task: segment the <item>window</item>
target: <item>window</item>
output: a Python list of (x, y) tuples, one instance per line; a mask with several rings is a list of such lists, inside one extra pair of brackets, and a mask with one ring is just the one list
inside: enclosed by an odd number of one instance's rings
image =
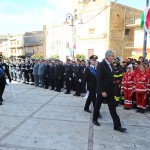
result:
[(130, 29), (125, 29), (125, 35), (130, 35)]
[(95, 33), (95, 29), (93, 28), (89, 28), (88, 31), (89, 36), (90, 35), (94, 35)]
[(93, 55), (94, 55), (94, 49), (88, 49), (88, 58)]

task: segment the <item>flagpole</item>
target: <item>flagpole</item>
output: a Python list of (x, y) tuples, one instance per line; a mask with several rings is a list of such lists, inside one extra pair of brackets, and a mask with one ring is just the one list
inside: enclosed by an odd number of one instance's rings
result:
[[(144, 37), (143, 50), (143, 55), (144, 59), (146, 59), (147, 53), (146, 54), (147, 44), (147, 32), (145, 28), (145, 24), (144, 26)], [(149, 7), (149, 0), (146, 0), (146, 8)], [(145, 23), (145, 22), (144, 21), (144, 23)]]

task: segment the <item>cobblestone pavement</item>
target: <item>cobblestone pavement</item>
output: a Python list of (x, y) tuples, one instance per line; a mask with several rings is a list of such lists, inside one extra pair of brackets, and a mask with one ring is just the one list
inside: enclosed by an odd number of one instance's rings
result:
[[(26, 85), (21, 83), (13, 82), (12, 85), (7, 85), (4, 95), (4, 102), (2, 106), (0, 106), (0, 150), (150, 150), (150, 113), (143, 114), (135, 113), (135, 110), (125, 110), (121, 107), (118, 107), (117, 110), (122, 122), (123, 127), (127, 128), (127, 133), (121, 133), (113, 130), (113, 125), (112, 120), (109, 113), (107, 105), (102, 105), (101, 115), (102, 113), (102, 119), (99, 119), (101, 126), (99, 127), (95, 126), (91, 123), (92, 113), (91, 115), (83, 111), (83, 107), (85, 102), (85, 99), (81, 97), (75, 97), (71, 95), (65, 95), (64, 91), (60, 93), (36, 87), (30, 85)], [(12, 89), (13, 88), (16, 96), (14, 98)]]

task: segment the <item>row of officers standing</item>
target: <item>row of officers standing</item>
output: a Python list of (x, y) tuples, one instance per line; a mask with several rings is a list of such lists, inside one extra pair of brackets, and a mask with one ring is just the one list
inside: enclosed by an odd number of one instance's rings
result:
[[(70, 94), (71, 90), (76, 91), (74, 96), (79, 96), (88, 91), (96, 91), (96, 81), (90, 73), (96, 74), (96, 68), (98, 64), (97, 59), (99, 58), (95, 55), (92, 55), (87, 62), (83, 60), (72, 61), (68, 58), (65, 64), (58, 59), (48, 60), (33, 60), (35, 59), (27, 60), (16, 59), (12, 60), (5, 60), (3, 61), (0, 57), (0, 66), (4, 71), (10, 82), (12, 80), (41, 87), (47, 89), (51, 87), (50, 89), (61, 93), (61, 89), (65, 86), (66, 90), (65, 94)], [(113, 67), (114, 73), (113, 71), (114, 93), (114, 98), (117, 106), (120, 104), (124, 104), (124, 109), (131, 109), (132, 107), (136, 107), (136, 99), (139, 99), (135, 95), (135, 90), (134, 86), (135, 80), (135, 76), (140, 73), (140, 67), (143, 63), (146, 71), (146, 75), (150, 74), (149, 63), (145, 63), (144, 58), (140, 56), (138, 60), (132, 59), (126, 59), (121, 63), (119, 58), (113, 59)], [(89, 92), (89, 99), (96, 99), (93, 93)], [(148, 96), (145, 96), (147, 103), (145, 101), (144, 109), (146, 109), (146, 104), (148, 104)], [(85, 110), (89, 110), (89, 104), (86, 103)], [(142, 86), (149, 88), (149, 79), (147, 84)]]

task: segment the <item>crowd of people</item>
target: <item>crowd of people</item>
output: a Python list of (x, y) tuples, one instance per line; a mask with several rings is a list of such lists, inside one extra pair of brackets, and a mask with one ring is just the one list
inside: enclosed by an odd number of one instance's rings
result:
[[(89, 108), (92, 101), (94, 106), (97, 98), (96, 92), (97, 88), (97, 67), (99, 63), (97, 60), (99, 58), (95, 55), (93, 55), (86, 61), (77, 59), (77, 61), (72, 61), (68, 58), (65, 63), (57, 59), (29, 59), (31, 60), (11, 59), (13, 60), (8, 59), (2, 60), (4, 59), (0, 58), (0, 85), (1, 83), (0, 92), (0, 105), (2, 105), (3, 100), (2, 96), (4, 91), (4, 84), (6, 84), (4, 77), (8, 78), (11, 83), (11, 79), (12, 80), (23, 83), (41, 87), (47, 89), (54, 90), (60, 93), (65, 86), (66, 90), (64, 94), (70, 94), (72, 90), (76, 93), (72, 96), (80, 96), (88, 92), (88, 97), (84, 109), (87, 112), (91, 112)], [(113, 79), (115, 106), (124, 105), (124, 109), (128, 110), (133, 108), (137, 108), (137, 112), (144, 113), (148, 106), (149, 102), (150, 79), (150, 75), (149, 62), (147, 61), (141, 56), (138, 60), (130, 58), (128, 58), (121, 62), (117, 56), (113, 61), (111, 68), (113, 72)]]

